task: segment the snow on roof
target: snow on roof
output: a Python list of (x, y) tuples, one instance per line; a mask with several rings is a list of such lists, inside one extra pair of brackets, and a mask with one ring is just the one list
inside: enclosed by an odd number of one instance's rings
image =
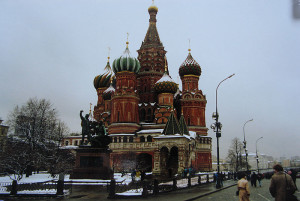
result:
[(155, 83), (164, 82), (174, 82), (175, 83), (172, 79), (168, 74), (164, 73), (164, 75), (160, 78), (162, 79), (160, 79)]
[(111, 83), (110, 86), (102, 93), (115, 92), (115, 89), (112, 85)]
[(174, 134), (176, 135), (160, 135), (156, 137), (152, 137), (155, 138), (159, 139), (162, 138), (179, 138), (186, 137), (179, 134)]
[(192, 131), (189, 131), (189, 133), (190, 137), (191, 137), (195, 139), (196, 137), (196, 132)]
[(141, 130), (137, 132), (138, 134), (145, 133), (162, 133), (163, 129), (150, 129), (148, 130)]

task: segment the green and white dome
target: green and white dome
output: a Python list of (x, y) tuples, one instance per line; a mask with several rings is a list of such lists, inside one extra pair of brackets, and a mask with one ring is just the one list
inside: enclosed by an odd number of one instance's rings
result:
[(115, 74), (119, 72), (126, 71), (137, 73), (138, 73), (141, 67), (139, 62), (137, 59), (130, 56), (130, 52), (128, 48), (128, 42), (126, 42), (127, 46), (122, 56), (114, 60), (112, 67), (113, 70)]

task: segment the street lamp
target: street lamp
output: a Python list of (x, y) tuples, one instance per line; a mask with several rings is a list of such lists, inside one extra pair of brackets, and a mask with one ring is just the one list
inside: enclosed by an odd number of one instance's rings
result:
[(256, 154), (257, 166), (257, 170), (259, 174), (259, 164), (258, 166), (259, 162), (259, 161), (257, 149), (257, 144), (259, 140), (263, 138), (264, 137), (260, 137), (260, 138), (256, 140)]
[(251, 120), (246, 121), (243, 127), (244, 139), (243, 144), (244, 142), (244, 146), (246, 157), (247, 172), (247, 175), (249, 171), (248, 158), (248, 154), (246, 146), (245, 131), (245, 126), (248, 122), (253, 121), (253, 119), (249, 119)]
[(216, 123), (211, 125), (212, 130), (213, 128), (215, 133), (216, 131), (217, 143), (217, 176), (217, 181), (216, 188), (221, 188), (220, 177), (220, 172), (219, 155), (219, 137), (221, 137), (221, 132), (222, 124), (218, 121), (219, 117), (218, 111), (217, 108), (217, 92), (219, 87), (221, 83), (235, 75), (234, 73), (223, 80), (219, 83), (216, 89), (216, 112), (212, 114), (213, 119), (215, 119)]

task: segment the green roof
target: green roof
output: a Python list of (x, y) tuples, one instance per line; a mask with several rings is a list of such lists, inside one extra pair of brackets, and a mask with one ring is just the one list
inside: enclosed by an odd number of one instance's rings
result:
[(179, 125), (181, 130), (183, 134), (189, 135), (189, 131), (187, 126), (183, 115), (182, 114), (179, 120)]
[(180, 130), (179, 124), (177, 119), (174, 115), (174, 114), (173, 110), (171, 114), (169, 117), (165, 127), (162, 133), (165, 135), (173, 135), (178, 134), (182, 135), (181, 128)]

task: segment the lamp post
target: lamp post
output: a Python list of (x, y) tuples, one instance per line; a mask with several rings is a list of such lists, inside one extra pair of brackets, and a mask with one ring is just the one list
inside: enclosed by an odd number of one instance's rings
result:
[(256, 140), (256, 154), (257, 166), (257, 170), (259, 174), (259, 164), (258, 166), (259, 162), (258, 153), (257, 148), (257, 144), (259, 140), (263, 138), (264, 137), (260, 137), (260, 138)]
[(218, 122), (219, 118), (217, 107), (217, 92), (219, 87), (221, 83), (235, 75), (234, 73), (223, 80), (219, 83), (216, 89), (216, 112), (212, 114), (213, 119), (215, 119), (216, 123), (211, 125), (212, 130), (213, 128), (215, 133), (216, 131), (217, 143), (217, 176), (218, 174), (217, 179), (216, 188), (221, 188), (220, 177), (220, 172), (219, 155), (219, 139), (221, 136), (221, 131), (222, 125), (219, 121)]
[(244, 139), (243, 144), (244, 142), (244, 146), (246, 157), (247, 172), (247, 175), (249, 171), (248, 158), (248, 154), (246, 145), (247, 143), (246, 144), (245, 133), (245, 125), (249, 122), (254, 120), (252, 119), (249, 120), (245, 122), (243, 127)]

